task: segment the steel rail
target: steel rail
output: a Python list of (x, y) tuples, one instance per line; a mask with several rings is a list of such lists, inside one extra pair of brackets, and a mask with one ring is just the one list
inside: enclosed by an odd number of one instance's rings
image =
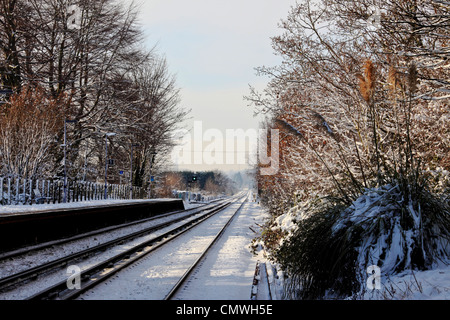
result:
[(132, 248), (94, 266), (81, 272), (80, 276), (81, 282), (81, 288), (70, 290), (67, 285), (67, 280), (62, 281), (26, 299), (28, 300), (34, 300), (57, 299), (64, 300), (76, 298), (87, 290), (101, 283), (119, 271), (127, 267), (131, 264), (141, 259), (153, 251), (171, 241), (187, 231), (193, 228), (230, 205), (235, 200), (231, 200), (223, 204), (223, 203), (205, 214), (159, 236), (144, 242)]
[[(194, 211), (187, 215), (165, 222), (144, 229), (106, 242), (98, 245), (37, 266), (0, 279), (0, 292), (4, 292), (10, 287), (29, 280), (34, 279), (39, 275), (47, 272), (55, 268), (66, 265), (71, 261), (85, 257), (94, 255), (96, 252), (103, 251), (118, 244), (126, 242), (151, 233), (191, 217), (207, 210), (213, 209), (222, 205), (222, 203), (220, 203), (206, 208), (200, 207), (192, 208), (184, 211), (185, 212)], [(89, 237), (100, 233), (104, 233), (136, 224), (143, 223), (153, 220), (157, 220), (163, 218), (180, 213), (183, 213), (183, 211), (176, 211), (170, 213), (126, 224), (119, 227), (106, 228), (99, 232), (92, 232), (74, 237), (77, 239), (72, 239), (69, 241), (80, 240), (78, 239)], [(64, 243), (70, 240), (65, 239), (60, 242)], [(41, 250), (42, 248), (32, 250)]]
[(108, 232), (135, 225), (177, 214), (179, 213), (197, 210), (207, 206), (213, 207), (210, 202), (193, 208), (183, 210), (179, 210), (166, 213), (155, 216), (134, 221), (116, 225), (99, 229), (70, 237), (60, 239), (46, 242), (41, 244), (35, 245), (31, 245), (24, 248), (12, 250), (12, 251), (0, 253), (0, 260), (4, 260), (15, 257), (20, 255), (27, 254), (34, 251), (41, 250), (57, 245), (59, 245), (89, 237)]
[(219, 239), (241, 209), (248, 200), (248, 197), (247, 197), (232, 216), (227, 222), (221, 229), (207, 247), (202, 253), (183, 275), (174, 286), (169, 293), (165, 296), (164, 300), (169, 300), (179, 291), (195, 269), (196, 269), (200, 262), (201, 262), (208, 252)]

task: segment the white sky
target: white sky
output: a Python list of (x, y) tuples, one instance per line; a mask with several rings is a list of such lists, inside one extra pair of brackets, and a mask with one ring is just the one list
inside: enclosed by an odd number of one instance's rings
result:
[[(158, 51), (166, 57), (171, 71), (177, 78), (177, 83), (181, 90), (182, 105), (192, 110), (190, 115), (192, 119), (186, 122), (186, 128), (191, 129), (195, 121), (201, 121), (203, 130), (216, 129), (223, 133), (224, 138), (227, 129), (258, 129), (258, 120), (253, 117), (253, 110), (242, 97), (249, 94), (248, 84), (263, 89), (267, 79), (256, 76), (254, 68), (264, 65), (271, 66), (279, 64), (279, 58), (273, 54), (270, 38), (281, 33), (278, 23), (287, 16), (291, 6), (295, 4), (294, 0), (137, 0), (141, 4), (141, 22), (145, 30), (148, 48), (156, 44)], [(208, 165), (204, 163), (200, 166), (179, 165), (179, 169), (188, 168), (195, 170), (226, 169), (244, 169), (243, 165), (230, 166)], [(234, 150), (224, 150), (229, 152)]]

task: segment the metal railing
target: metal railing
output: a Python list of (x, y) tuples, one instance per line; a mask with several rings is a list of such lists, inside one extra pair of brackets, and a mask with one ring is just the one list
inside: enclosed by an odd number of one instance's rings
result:
[[(10, 178), (0, 177), (0, 206), (5, 205), (27, 205), (64, 203), (64, 180), (29, 179), (19, 178)], [(96, 200), (105, 200), (105, 187), (104, 183), (98, 183), (79, 181), (67, 181), (67, 202), (91, 201)], [(130, 185), (107, 184), (107, 199), (130, 199)], [(132, 199), (143, 199), (147, 196), (144, 188), (133, 186)]]

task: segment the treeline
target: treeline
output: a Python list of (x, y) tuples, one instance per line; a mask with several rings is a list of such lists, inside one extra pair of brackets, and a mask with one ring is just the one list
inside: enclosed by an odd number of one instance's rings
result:
[(280, 22), (282, 34), (271, 39), (276, 54), (284, 60), (280, 66), (257, 68), (259, 73), (271, 79), (263, 93), (252, 88), (247, 99), (256, 112), (267, 115), (267, 128), (280, 129), (280, 144), (278, 151), (280, 170), (274, 175), (258, 175), (261, 196), (275, 216), (285, 212), (299, 201), (327, 195), (336, 196), (349, 205), (366, 189), (397, 181), (407, 197), (416, 198), (418, 192), (425, 187), (427, 181), (436, 192), (444, 193), (450, 167), (450, 134), (449, 118), (450, 56), (448, 19), (449, 5), (445, 1), (429, 0), (374, 1), (370, 0), (345, 1), (325, 0), (318, 1), (302, 0), (292, 8), (287, 18)]
[(219, 195), (223, 194), (230, 195), (236, 192), (238, 188), (235, 182), (222, 172), (218, 171), (204, 171), (200, 172), (184, 171), (175, 172), (171, 171), (169, 172), (164, 172), (157, 177), (156, 188), (156, 192), (159, 197), (170, 197), (173, 190), (184, 190), (196, 192), (201, 191), (213, 195)]
[[(301, 0), (294, 5), (286, 18), (280, 22), (281, 34), (271, 39), (275, 54), (284, 59), (279, 66), (257, 68), (259, 73), (271, 79), (263, 92), (252, 89), (247, 99), (256, 111), (267, 116), (267, 129), (279, 129), (280, 143), (272, 159), (279, 158), (279, 171), (274, 175), (256, 175), (261, 199), (273, 216), (262, 238), (268, 249), (291, 277), (288, 295), (295, 298), (322, 299), (327, 293), (342, 298), (358, 291), (364, 285), (368, 266), (379, 266), (383, 272), (430, 268), (437, 261), (448, 261), (450, 234), (449, 204), (450, 178), (450, 128), (449, 123), (450, 53), (449, 2), (438, 0), (389, 0), (385, 1), (363, 0)], [(282, 219), (292, 217), (294, 228), (285, 231)], [(259, 168), (268, 166), (260, 162)]]
[(109, 161), (117, 169), (107, 176), (118, 181), (118, 170), (127, 170), (133, 160), (133, 180), (135, 185), (146, 186), (150, 180), (152, 161), (157, 164), (165, 159), (172, 147), (172, 133), (188, 113), (181, 107), (179, 93), (174, 76), (169, 73), (167, 62), (154, 48), (145, 49), (143, 31), (138, 22), (139, 7), (134, 3), (111, 0), (1, 0), (0, 5), (0, 68), (2, 100), (0, 107), (0, 175), (27, 178), (57, 178), (63, 176), (64, 158), (64, 126), (66, 130), (67, 175), (71, 180), (92, 181), (104, 179), (105, 162)]

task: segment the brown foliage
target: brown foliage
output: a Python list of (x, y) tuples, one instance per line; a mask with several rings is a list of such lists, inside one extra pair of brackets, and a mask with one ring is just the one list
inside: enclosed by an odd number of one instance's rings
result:
[[(267, 125), (271, 127), (280, 118), (296, 130), (280, 129), (280, 171), (274, 176), (259, 176), (260, 191), (274, 216), (286, 212), (285, 207), (318, 196), (330, 195), (353, 199), (359, 196), (364, 189), (400, 180), (407, 194), (411, 185), (421, 185), (421, 175), (428, 168), (432, 170), (440, 167), (449, 171), (449, 132), (448, 83), (449, 75), (448, 46), (449, 30), (445, 22), (447, 13), (444, 7), (431, 0), (420, 1), (411, 6), (409, 1), (389, 1), (377, 3), (378, 10), (373, 10), (374, 2), (367, 0), (347, 1), (325, 0), (320, 1), (304, 0), (293, 7), (287, 18), (280, 25), (283, 29), (283, 34), (272, 38), (273, 48), (283, 59), (283, 64), (273, 68), (258, 68), (259, 73), (269, 76), (271, 80), (262, 95), (252, 90), (249, 100), (258, 111), (272, 115)], [(369, 17), (380, 11), (378, 25), (367, 24)]]
[(169, 198), (173, 196), (172, 193), (173, 190), (180, 190), (184, 188), (183, 178), (182, 175), (176, 172), (167, 172), (161, 176), (157, 185), (157, 191), (156, 189), (157, 195), (158, 197)]
[(370, 104), (372, 102), (374, 94), (376, 81), (375, 70), (375, 68), (371, 60), (367, 60), (364, 65), (364, 75), (356, 74), (359, 79), (359, 88), (362, 95), (365, 101)]
[(56, 144), (56, 136), (63, 125), (63, 112), (68, 102), (64, 98), (54, 99), (49, 99), (46, 95), (43, 89), (38, 87), (24, 87), (20, 93), (12, 96), (9, 103), (1, 106), (0, 117), (0, 160), (2, 173), (24, 177), (34, 177), (42, 174), (45, 168), (50, 168), (52, 159), (50, 152), (51, 147)]

